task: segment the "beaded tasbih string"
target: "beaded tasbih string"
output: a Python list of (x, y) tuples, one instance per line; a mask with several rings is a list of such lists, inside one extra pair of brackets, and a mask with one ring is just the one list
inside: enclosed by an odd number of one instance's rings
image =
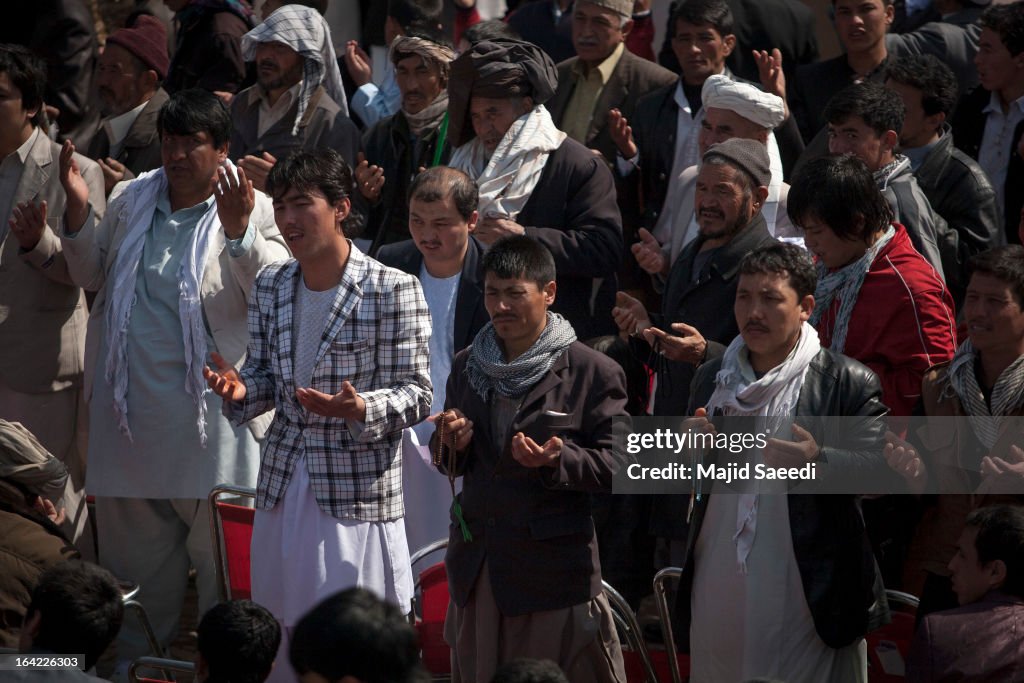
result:
[[(456, 496), (455, 485), (457, 467), (457, 454), (453, 443), (453, 447), (449, 449), (449, 455), (448, 462), (445, 466), (452, 495), (452, 513), (459, 526), (465, 542), (471, 542), (473, 538), (465, 521), (461, 506)], [(443, 463), (443, 454), (447, 432), (447, 423), (450, 417), (455, 417), (451, 411), (445, 411), (438, 417), (437, 436), (437, 444), (432, 460), (435, 467), (441, 467)]]

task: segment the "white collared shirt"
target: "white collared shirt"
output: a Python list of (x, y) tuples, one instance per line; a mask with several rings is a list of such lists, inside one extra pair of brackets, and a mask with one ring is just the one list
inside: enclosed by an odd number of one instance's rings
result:
[(251, 97), (259, 98), (257, 137), (262, 137), (271, 127), (284, 118), (296, 100), (302, 85), (301, 80), (279, 96), (275, 103), (271, 105), (261, 87), (257, 85), (253, 88)]
[[(704, 116), (704, 111), (703, 107), (694, 115), (683, 88), (683, 82), (680, 78), (674, 91), (673, 98), (679, 109), (677, 116), (677, 126), (672, 170), (668, 178), (675, 178), (685, 169), (700, 162), (699, 146), (699, 134)], [(632, 173), (634, 167), (642, 163), (639, 152), (632, 159), (626, 160), (617, 154), (616, 166), (621, 176), (626, 177)]]
[(1005, 214), (1005, 187), (1010, 159), (1015, 152), (1012, 136), (1016, 127), (1024, 118), (1024, 96), (1014, 101), (1004, 114), (998, 92), (992, 92), (989, 103), (983, 111), (987, 116), (978, 156), (978, 163), (987, 174), (995, 190), (998, 210), (1001, 217)]
[(124, 141), (131, 127), (141, 112), (149, 102), (148, 100), (136, 107), (122, 114), (105, 119), (102, 124), (107, 136), (109, 143), (109, 157), (116, 157), (120, 152)]

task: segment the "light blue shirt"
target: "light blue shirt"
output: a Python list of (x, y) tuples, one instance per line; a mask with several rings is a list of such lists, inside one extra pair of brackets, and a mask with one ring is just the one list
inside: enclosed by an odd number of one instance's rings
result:
[[(126, 337), (128, 380), (127, 406), (133, 441), (129, 441), (118, 429), (117, 419), (112, 409), (113, 391), (105, 376), (107, 348), (105, 334), (100, 344), (90, 405), (88, 489), (93, 495), (160, 499), (183, 498), (205, 498), (214, 485), (227, 482), (255, 488), (259, 459), (259, 445), (247, 427), (232, 427), (221, 413), (222, 400), (211, 392), (206, 394), (207, 446), (201, 446), (197, 421), (198, 412), (194, 399), (185, 391), (185, 353), (179, 309), (179, 270), (201, 217), (214, 204), (213, 196), (195, 206), (172, 212), (166, 190), (157, 202), (150, 228), (146, 234), (136, 282), (135, 297)], [(241, 254), (255, 239), (255, 230), (251, 223), (242, 239), (227, 241), (230, 254)], [(207, 343), (210, 352), (217, 350), (207, 323)]]
[(351, 103), (352, 110), (363, 120), (366, 129), (373, 127), (378, 121), (393, 115), (399, 111), (401, 103), (401, 93), (398, 87), (393, 64), (389, 60), (386, 65), (384, 77), (379, 87), (371, 82), (362, 86), (354, 93)]

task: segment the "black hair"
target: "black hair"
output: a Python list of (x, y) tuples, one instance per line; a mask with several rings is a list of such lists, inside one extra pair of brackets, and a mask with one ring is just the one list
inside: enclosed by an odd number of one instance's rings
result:
[(325, 14), (328, 4), (328, 0), (291, 0), (284, 3), (282, 6), (290, 4), (300, 5), (314, 9), (321, 15)]
[(429, 30), (440, 25), (443, 11), (443, 0), (387, 0), (387, 16), (393, 18), (406, 33), (411, 28), (421, 28)]
[(730, 7), (726, 0), (684, 0), (674, 4), (670, 17), (669, 28), (672, 37), (676, 35), (678, 20), (697, 26), (708, 25), (715, 29), (722, 37), (734, 33), (734, 17)]
[(1006, 4), (992, 5), (984, 11), (977, 23), (983, 28), (988, 28), (997, 33), (1011, 55), (1015, 56), (1024, 51), (1024, 2), (1014, 2)]
[(490, 683), (568, 683), (567, 677), (555, 662), (547, 659), (543, 660), (524, 658), (517, 658), (502, 664), (491, 679)]
[(410, 201), (415, 200), (427, 203), (437, 202), (449, 197), (451, 198), (459, 215), (465, 220), (469, 220), (478, 205), (479, 192), (477, 183), (462, 171), (451, 167), (435, 166), (421, 173), (413, 180), (408, 193)]
[(471, 46), (485, 40), (489, 41), (502, 40), (522, 40), (521, 36), (508, 24), (500, 20), (489, 20), (479, 22), (468, 27), (462, 32), (462, 37)]
[(989, 275), (1009, 285), (1011, 292), (1019, 306), (1024, 307), (1024, 246), (1018, 245), (1006, 245), (987, 250), (979, 253), (970, 258), (968, 262), (968, 279), (976, 273)]
[[(882, 0), (883, 7), (889, 6), (895, 4), (895, 0)], [(836, 0), (832, 0), (832, 6), (834, 7), (836, 3)]]
[(26, 623), (38, 613), (41, 618), (39, 630), (33, 639), (33, 647), (59, 654), (84, 654), (84, 670), (91, 669), (119, 631), (123, 620), (124, 610), (121, 590), (111, 572), (94, 564), (76, 560), (71, 560), (54, 566), (44, 572), (32, 592), (25, 619)]
[(556, 269), (553, 257), (548, 249), (539, 242), (525, 235), (514, 235), (500, 239), (491, 246), (483, 257), (482, 265), (485, 275), (489, 272), (502, 279), (515, 279), (520, 278), (535, 282), (541, 288), (556, 279)]
[(229, 142), (232, 130), (232, 120), (227, 108), (219, 97), (206, 90), (198, 88), (192, 88), (173, 93), (158, 113), (157, 128), (160, 135), (187, 135), (204, 132), (210, 136), (213, 146), (218, 148)]
[(25, 110), (37, 108), (37, 112), (33, 119), (34, 125), (40, 125), (44, 118), (43, 107), (44, 90), (46, 86), (46, 70), (43, 61), (33, 53), (21, 45), (9, 44), (0, 44), (0, 72), (6, 72), (12, 85), (21, 92), (22, 106)]
[(786, 275), (789, 285), (796, 291), (798, 300), (815, 293), (818, 279), (816, 269), (807, 251), (795, 245), (786, 243), (776, 243), (747, 253), (741, 261), (739, 272), (746, 275), (763, 274)]
[[(350, 199), (353, 193), (353, 175), (349, 166), (338, 152), (331, 148), (323, 147), (309, 150), (297, 150), (275, 164), (268, 175), (266, 185), (267, 194), (275, 200), (280, 200), (289, 190), (293, 189), (305, 194), (316, 191), (322, 194), (330, 205), (344, 199)], [(343, 223), (343, 230), (347, 236), (354, 222), (351, 212)]]
[(832, 97), (824, 109), (824, 117), (829, 124), (840, 125), (855, 116), (860, 117), (879, 137), (889, 131), (901, 132), (905, 115), (905, 106), (899, 95), (880, 84), (872, 82), (863, 82), (848, 86)]
[(797, 226), (813, 217), (823, 222), (842, 240), (866, 240), (875, 233), (888, 227), (894, 219), (893, 211), (879, 190), (872, 174), (863, 161), (850, 154), (821, 157), (807, 163), (798, 171), (793, 179), (787, 201), (787, 213)]
[(923, 111), (927, 115), (944, 114), (948, 117), (952, 115), (959, 98), (958, 82), (955, 75), (949, 67), (933, 55), (911, 55), (889, 61), (885, 76), (893, 81), (920, 91)]
[(217, 604), (204, 615), (198, 627), (197, 647), (208, 668), (210, 679), (223, 683), (261, 683), (269, 676), (281, 639), (281, 631), (278, 622), (267, 609), (249, 600), (234, 600)]
[(353, 588), (335, 594), (320, 602), (299, 621), (292, 636), (290, 648), (290, 662), (299, 676), (313, 671), (332, 682), (351, 675), (364, 683), (417, 683), (429, 679), (419, 662), (419, 649), (416, 631), (396, 607), (377, 598), (373, 593), (361, 588)]
[(1006, 577), (999, 590), (1007, 594), (1024, 599), (1024, 508), (1014, 505), (994, 505), (977, 509), (969, 514), (966, 522), (967, 526), (977, 529), (975, 542), (979, 563), (984, 565), (997, 560), (1003, 561), (1006, 566)]

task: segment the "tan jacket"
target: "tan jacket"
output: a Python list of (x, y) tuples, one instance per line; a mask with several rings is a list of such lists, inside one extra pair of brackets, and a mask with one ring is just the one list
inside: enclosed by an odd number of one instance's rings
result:
[[(275, 223), (271, 201), (264, 193), (256, 191), (256, 204), (249, 221), (258, 229), (255, 241), (242, 256), (231, 256), (223, 231), (219, 230), (211, 237), (208, 260), (203, 275), (200, 293), (204, 314), (218, 351), (228, 362), (240, 367), (244, 358), (248, 341), (247, 318), (248, 298), (257, 275), (264, 265), (288, 258), (290, 254)], [(115, 186), (110, 197), (110, 209), (105, 218), (98, 222), (91, 214), (81, 229), (73, 238), (60, 234), (71, 277), (86, 290), (96, 291), (97, 295), (90, 311), (85, 352), (85, 399), (91, 398), (95, 366), (101, 339), (106, 333), (106, 309), (109, 296), (108, 278), (129, 227), (126, 219), (122, 194), (128, 183), (123, 182)], [(256, 437), (262, 437), (273, 416), (266, 413), (248, 424)]]
[[(22, 201), (47, 202), (47, 226), (37, 246), (31, 252), (21, 253), (20, 246), (6, 225), (9, 216), (1, 216), (0, 240), (0, 383), (18, 392), (34, 394), (63, 390), (81, 384), (87, 312), (81, 289), (73, 284), (57, 233), (67, 199), (59, 178), (59, 156), (61, 147), (41, 134), (29, 151), (12, 203), (12, 208)], [(103, 174), (96, 163), (76, 153), (75, 158), (89, 189), (89, 200), (97, 216), (102, 216), (105, 208)]]
[[(990, 454), (1005, 457), (1010, 445), (1024, 446), (1021, 435), (1004, 430), (992, 450), (987, 452), (971, 431), (955, 428), (962, 421), (936, 418), (966, 418), (967, 414), (956, 395), (951, 392), (942, 393), (948, 382), (947, 375), (950, 362), (933, 366), (922, 379), (922, 402), (927, 420), (927, 429), (922, 435), (923, 456), (928, 468), (929, 489), (939, 492), (934, 498), (934, 504), (925, 508), (908, 553), (906, 573), (907, 589), (915, 593), (923, 579), (922, 571), (941, 576), (949, 576), (947, 565), (957, 551), (956, 545), (968, 514), (975, 508), (996, 503), (1016, 502), (1020, 500), (986, 494), (979, 488), (980, 474), (973, 474), (982, 456)], [(1015, 414), (1024, 415), (1023, 408)]]

